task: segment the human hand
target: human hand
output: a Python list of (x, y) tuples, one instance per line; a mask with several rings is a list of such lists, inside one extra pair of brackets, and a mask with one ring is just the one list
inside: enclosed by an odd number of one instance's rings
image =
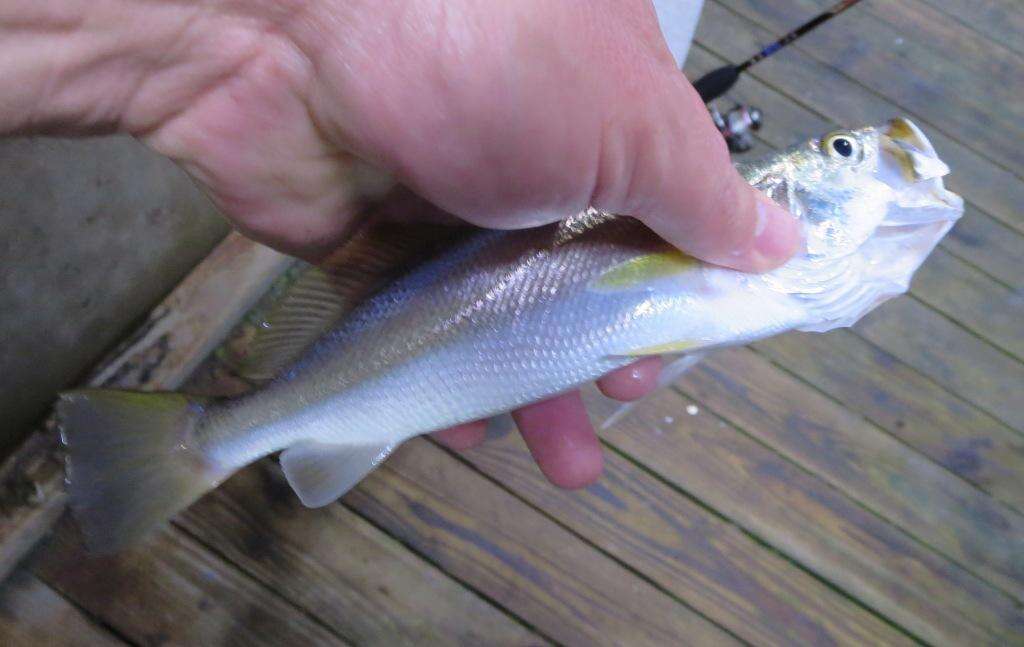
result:
[[(378, 168), (442, 209), (481, 227), (514, 228), (551, 222), (589, 206), (635, 216), (680, 249), (711, 262), (758, 272), (782, 263), (796, 248), (798, 236), (793, 218), (752, 190), (731, 166), (726, 149), (702, 103), (668, 54), (649, 1), (603, 0), (584, 3), (531, 0), (504, 3), (485, 0), (405, 0), (385, 3), (366, 0), (227, 0), (196, 5), (135, 0), (73, 0), (54, 10), (26, 0), (0, 8), (0, 35), (10, 32), (21, 38), (0, 38), (0, 57), (10, 62), (0, 115), (0, 132), (68, 132), (127, 131), (178, 162), (205, 186), (226, 215), (247, 235), (290, 253), (315, 261), (347, 237), (367, 201), (379, 199), (389, 188)], [(592, 482), (602, 470), (600, 446), (576, 392), (530, 406), (513, 414), (542, 471), (556, 485), (578, 487)], [(647, 359), (603, 378), (598, 385), (609, 396), (632, 400), (653, 387), (659, 362)], [(483, 439), (482, 422), (438, 433), (447, 445), (463, 449)], [(26, 56), (34, 38), (39, 56)]]

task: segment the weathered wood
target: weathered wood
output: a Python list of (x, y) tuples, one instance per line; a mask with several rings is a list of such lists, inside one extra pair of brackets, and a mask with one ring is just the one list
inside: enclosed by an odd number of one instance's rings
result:
[[(672, 484), (685, 491), (836, 586), (927, 642), (947, 645), (980, 644), (1003, 645), (1018, 639), (1024, 628), (1024, 611), (1016, 601), (917, 541), (814, 476), (726, 423), (693, 401), (669, 390), (657, 393), (610, 429), (602, 432), (602, 438)], [(588, 398), (587, 403), (597, 417), (604, 418), (617, 406), (601, 399)], [(687, 406), (698, 406), (695, 415), (687, 415)], [(740, 389), (733, 397), (743, 399)]]
[(74, 606), (37, 578), (26, 571), (17, 571), (10, 576), (0, 590), (0, 643), (8, 647), (29, 647), (52, 646), (111, 647), (126, 644), (108, 631), (95, 624)]
[(229, 235), (151, 314), (138, 331), (115, 351), (87, 381), (91, 385), (145, 390), (176, 389), (217, 346), (238, 320), (266, 291), (272, 282), (294, 260), (266, 247), (253, 243), (236, 232)]
[[(1024, 111), (1016, 97), (1018, 88), (1024, 85), (1024, 69), (1019, 55), (996, 48), (986, 48), (982, 57), (972, 44), (981, 42), (974, 33), (916, 0), (877, 0), (857, 10), (845, 13), (841, 19), (808, 35), (796, 47), (832, 67), (867, 88), (885, 95), (934, 127), (1015, 173), (1024, 168), (1024, 154), (1015, 143), (1023, 136)], [(827, 0), (715, 0), (733, 10), (758, 21), (768, 29), (782, 33), (829, 5)]]
[(850, 495), (897, 526), (1020, 599), (1024, 599), (1024, 517), (981, 492), (827, 398), (792, 378), (749, 349), (731, 349), (717, 352), (679, 381), (680, 388), (730, 422)]
[(967, 261), (990, 276), (1012, 289), (1018, 291), (1024, 290), (1024, 273), (1019, 271), (1020, 250), (1024, 247), (1024, 240), (1019, 233), (981, 212), (974, 205), (967, 204), (963, 215), (951, 232), (943, 239), (943, 247), (958, 257)]
[(344, 502), (457, 578), (470, 584), (490, 599), (519, 616), (543, 634), (560, 643), (654, 645), (686, 643), (722, 645), (736, 641), (714, 625), (632, 573), (424, 439), (411, 440), (345, 498)]
[(975, 30), (980, 40), (993, 41), (1024, 56), (1024, 39), (1020, 38), (1024, 31), (1024, 9), (1018, 0), (923, 0), (936, 9)]
[(338, 505), (312, 510), (303, 507), (276, 468), (265, 463), (240, 472), (219, 489), (204, 498), (178, 519), (181, 525), (244, 572), (286, 598), (353, 643), (386, 645), (463, 644), (537, 645), (547, 642), (348, 510)]
[[(160, 390), (176, 388), (228, 333), (233, 325), (264, 292), (289, 261), (285, 256), (253, 243), (236, 233), (230, 235), (166, 298), (157, 306), (135, 335), (104, 360), (87, 381), (88, 385)], [(51, 422), (28, 438), (0, 469), (0, 481), (3, 485), (0, 510), (0, 582), (59, 517), (66, 503), (63, 485), (63, 460), (58, 447), (58, 439)]]
[[(605, 453), (605, 470), (601, 481), (585, 490), (573, 492), (550, 487), (537, 468), (508, 417), (493, 422), (487, 443), (463, 455), (467, 461), (603, 550), (644, 575), (751, 644), (769, 645), (820, 644), (850, 645), (911, 643), (909, 638), (850, 599), (836, 592), (766, 547), (614, 452)], [(686, 469), (686, 462), (700, 458), (679, 456), (679, 469)]]
[(31, 562), (31, 569), (39, 578), (129, 640), (139, 644), (158, 644), (166, 642), (196, 645), (219, 645), (346, 644), (342, 639), (278, 596), (241, 574), (177, 529), (164, 529), (149, 541), (111, 557), (97, 557), (83, 554), (71, 523), (60, 523), (50, 546), (45, 546)]
[(937, 316), (924, 305), (909, 299), (896, 299), (864, 318), (854, 329), (858, 334), (972, 403), (984, 409), (1014, 429), (1024, 432), (1024, 408), (1021, 404), (1024, 393), (1024, 365), (946, 319)]
[(841, 330), (824, 335), (805, 333), (786, 334), (757, 344), (756, 349), (826, 394), (885, 429), (893, 435), (946, 468), (1020, 511), (1024, 511), (1024, 437), (983, 411), (928, 380), (895, 357), (847, 331)]
[(50, 529), (61, 515), (66, 504), (66, 494), (64, 490), (64, 463), (56, 448), (56, 431), (48, 424), (46, 430), (31, 434), (0, 468), (0, 538), (0, 583)]
[[(983, 273), (971, 267), (942, 249), (937, 249), (915, 276), (911, 293), (924, 303), (941, 312), (964, 328), (970, 331), (1019, 360), (1024, 359), (1024, 294), (996, 283)], [(1018, 248), (1024, 250), (1024, 240)]]
[[(746, 74), (776, 88), (803, 106), (842, 124), (882, 123), (894, 116), (903, 115), (917, 118), (916, 114), (894, 103), (881, 94), (864, 90), (864, 86), (849, 78), (804, 50), (797, 44), (785, 52), (753, 67)], [(949, 186), (983, 210), (1019, 232), (1024, 232), (1024, 216), (1018, 206), (1024, 203), (1024, 183), (1013, 173), (994, 164), (966, 146), (929, 127), (929, 138), (955, 173), (949, 179)], [(756, 22), (726, 9), (715, 1), (705, 3), (704, 11), (697, 33), (697, 42), (712, 52), (730, 61), (742, 60), (774, 38), (776, 32), (763, 28)]]

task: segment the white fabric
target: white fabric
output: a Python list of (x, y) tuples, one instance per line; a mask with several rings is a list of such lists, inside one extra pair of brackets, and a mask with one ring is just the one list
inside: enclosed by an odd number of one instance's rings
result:
[(653, 0), (662, 32), (677, 63), (681, 68), (685, 61), (699, 18), (703, 4), (703, 0)]

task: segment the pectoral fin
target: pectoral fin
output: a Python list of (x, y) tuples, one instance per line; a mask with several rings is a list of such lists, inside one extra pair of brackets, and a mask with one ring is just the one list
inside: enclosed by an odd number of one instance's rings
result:
[(394, 445), (344, 445), (307, 441), (288, 448), (281, 454), (280, 463), (288, 482), (306, 507), (322, 507), (338, 499), (381, 463), (394, 450)]
[(590, 289), (595, 291), (608, 292), (641, 288), (650, 284), (654, 281), (691, 272), (699, 266), (699, 261), (675, 249), (667, 249), (662, 251), (641, 255), (623, 262), (610, 268), (591, 282)]

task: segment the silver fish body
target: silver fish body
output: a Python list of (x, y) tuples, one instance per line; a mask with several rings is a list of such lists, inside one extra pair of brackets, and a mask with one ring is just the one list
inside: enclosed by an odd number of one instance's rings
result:
[(750, 182), (793, 212), (803, 223), (808, 248), (781, 268), (758, 276), (704, 264), (675, 251), (635, 220), (590, 210), (556, 225), (521, 231), (477, 233), (411, 272), (366, 301), (313, 344), (299, 360), (257, 392), (230, 401), (167, 404), (167, 421), (159, 420), (176, 465), (160, 468), (166, 494), (143, 504), (128, 496), (113, 513), (102, 505), (135, 478), (158, 479), (149, 473), (104, 481), (104, 471), (125, 464), (97, 448), (96, 427), (138, 425), (129, 405), (108, 394), (73, 391), (61, 401), (62, 432), (68, 445), (72, 501), (95, 545), (117, 545), (180, 508), (240, 467), (281, 449), (284, 472), (304, 503), (318, 506), (338, 497), (403, 441), (416, 435), (489, 416), (563, 392), (645, 355), (690, 353), (749, 342), (792, 329), (821, 331), (852, 323), (883, 300), (906, 290), (914, 271), (962, 212), (962, 202), (941, 185), (947, 171), (922, 133), (906, 120), (895, 120), (885, 127), (836, 132), (763, 162), (740, 168)]
[[(411, 436), (486, 417), (562, 392), (633, 361), (639, 355), (751, 341), (807, 322), (809, 309), (763, 276), (753, 276), (692, 261), (674, 251), (635, 220), (590, 213), (576, 220), (576, 232), (563, 225), (513, 232), (483, 232), (386, 289), (313, 346), (300, 362), (258, 393), (214, 410), (198, 433), (209, 455), (234, 467), (302, 441), (396, 445)], [(630, 275), (630, 262), (639, 266), (654, 255), (669, 274), (616, 283), (614, 272)]]

